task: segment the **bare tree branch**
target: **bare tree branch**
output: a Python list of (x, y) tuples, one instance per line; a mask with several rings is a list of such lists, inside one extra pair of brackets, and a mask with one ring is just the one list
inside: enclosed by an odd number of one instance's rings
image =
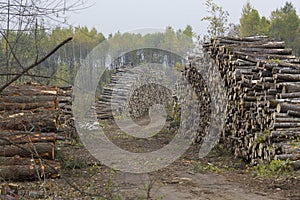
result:
[(45, 56), (36, 62), (31, 65), (27, 67), (18, 75), (17, 75), (9, 81), (3, 86), (0, 89), (0, 93), (7, 87), (29, 71), (30, 70), (42, 63), (46, 60), (58, 50), (64, 45), (73, 39), (71, 38), (73, 37), (69, 37), (58, 45), (51, 51)]

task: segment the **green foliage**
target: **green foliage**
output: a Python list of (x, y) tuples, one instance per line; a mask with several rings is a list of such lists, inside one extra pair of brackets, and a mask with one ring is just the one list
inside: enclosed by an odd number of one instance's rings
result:
[(270, 18), (263, 17), (265, 16), (260, 17), (258, 10), (254, 9), (249, 2), (242, 8), (242, 14), (240, 20), (240, 36), (242, 37), (254, 35), (265, 35), (277, 39), (282, 40), (286, 42), (287, 46), (293, 48), (296, 54), (300, 54), (300, 19), (297, 13), (295, 8), (292, 3), (287, 2), (283, 7), (272, 12)]
[(194, 33), (193, 32), (192, 26), (189, 25), (188, 24), (183, 32), (183, 34), (184, 34), (189, 37), (192, 38), (193, 38)]
[(270, 31), (269, 29), (270, 34), (269, 35), (274, 38), (284, 40), (287, 44), (289, 46), (299, 52), (300, 48), (298, 44), (300, 40), (300, 21), (299, 17), (296, 12), (296, 10), (292, 4), (287, 2), (284, 7), (281, 8), (276, 10), (271, 13), (271, 18)]
[(222, 7), (214, 3), (213, 0), (206, 0), (205, 3), (206, 8), (209, 15), (202, 18), (202, 21), (207, 21), (209, 22), (208, 31), (208, 36), (210, 37), (223, 36), (226, 32), (228, 28), (227, 25), (229, 13), (226, 11), (224, 11)]
[[(240, 19), (240, 36), (244, 37), (246, 36), (255, 35), (259, 33), (261, 31), (259, 30), (263, 25), (259, 24), (261, 23), (261, 20), (258, 11), (251, 6), (249, 2), (243, 7), (242, 11), (242, 15)], [(264, 22), (265, 24), (265, 21)]]
[(261, 143), (265, 142), (266, 139), (264, 135), (260, 135), (255, 141), (257, 142), (255, 143)]
[(219, 167), (213, 164), (209, 163), (208, 164), (200, 162), (196, 162), (194, 165), (194, 167), (193, 171), (196, 173), (200, 173), (204, 174), (208, 172), (210, 172), (221, 173), (222, 171), (223, 170)]
[(279, 175), (283, 175), (286, 174), (291, 171), (290, 162), (289, 160), (285, 161), (279, 160), (273, 160), (269, 163), (260, 163), (260, 164), (249, 169), (247, 169), (247, 171), (259, 176), (267, 177), (271, 177)]
[(62, 159), (61, 165), (62, 163), (62, 168), (67, 169), (82, 169), (88, 167), (87, 162), (75, 156), (74, 158), (74, 156), (70, 156), (70, 158), (66, 159)]
[(271, 134), (270, 130), (264, 130), (262, 133), (265, 135), (269, 136)]

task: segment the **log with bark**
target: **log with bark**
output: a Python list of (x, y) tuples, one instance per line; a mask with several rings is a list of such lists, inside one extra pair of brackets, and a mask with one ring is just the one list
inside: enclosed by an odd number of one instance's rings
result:
[(12, 157), (16, 155), (23, 157), (39, 157), (50, 159), (54, 159), (54, 143), (26, 143), (24, 144), (18, 144), (4, 145), (0, 146), (0, 156), (8, 157)]
[(59, 162), (54, 161), (50, 160), (44, 161), (44, 160), (28, 158), (21, 158), (16, 156), (14, 157), (0, 157), (0, 176), (2, 180), (35, 180), (41, 178), (59, 178), (60, 176), (60, 171), (61, 167)]

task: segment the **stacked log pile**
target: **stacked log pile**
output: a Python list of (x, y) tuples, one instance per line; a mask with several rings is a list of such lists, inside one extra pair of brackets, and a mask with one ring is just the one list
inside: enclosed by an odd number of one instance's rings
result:
[(57, 136), (59, 108), (58, 88), (29, 83), (24, 85), (12, 85), (6, 88), (0, 95), (0, 177), (3, 179), (34, 179), (44, 177), (48, 177), (55, 178), (59, 176), (58, 170), (60, 169), (60, 164), (54, 160), (54, 147)]
[(253, 163), (263, 160), (271, 161), (272, 159), (285, 160), (289, 160), (296, 168), (300, 166), (300, 77), (300, 61), (296, 57), (292, 55), (292, 49), (286, 48), (284, 42), (275, 40), (262, 36), (254, 36), (256, 37), (238, 38), (219, 37), (203, 45), (204, 49), (213, 59), (218, 66), (220, 72), (227, 89), (228, 101), (226, 122), (226, 126), (224, 130), (223, 137), (234, 149), (235, 155)]
[(147, 65), (142, 71), (139, 67), (135, 68), (131, 66), (124, 66), (124, 67), (116, 69), (115, 73), (113, 73), (110, 82), (107, 84), (96, 105), (96, 110), (98, 119), (108, 119), (113, 117), (113, 112), (115, 116), (120, 116), (126, 114), (131, 115), (125, 117), (137, 118), (142, 117), (148, 114), (149, 108), (153, 105), (157, 104), (161, 104), (166, 107), (169, 102), (172, 101), (172, 91), (165, 87), (164, 87), (156, 83), (163, 83), (163, 79), (162, 75), (157, 75), (155, 70), (147, 69)]
[[(98, 102), (96, 103), (95, 107), (98, 119), (104, 120), (113, 118), (113, 112), (116, 112), (117, 109), (122, 107), (123, 106), (119, 100), (126, 100), (127, 91), (128, 93), (130, 90), (130, 86), (134, 80), (130, 79), (129, 68), (123, 67), (121, 68), (117, 68), (114, 73), (113, 73), (110, 81), (106, 86), (103, 91), (100, 97)], [(120, 80), (126, 72), (128, 74), (124, 77), (128, 77), (125, 80), (121, 81)], [(116, 105), (116, 109), (113, 109), (112, 105)], [(114, 94), (116, 98), (111, 99), (113, 94)]]
[(58, 87), (57, 93), (58, 101), (58, 107), (59, 113), (58, 122), (59, 126), (58, 127), (58, 131), (59, 133), (63, 133), (64, 134), (60, 135), (64, 139), (76, 138), (77, 136), (76, 127), (75, 129), (74, 119), (72, 111), (73, 91), (73, 87), (71, 86), (67, 86), (63, 87)]
[[(193, 94), (193, 98), (197, 99), (199, 104), (196, 110), (190, 108), (188, 112), (191, 112), (185, 120), (189, 124), (187, 129), (196, 134), (191, 136), (194, 143), (199, 143), (203, 142), (203, 139), (206, 135), (206, 131), (210, 118), (211, 113), (210, 108), (210, 97), (206, 83), (202, 73), (200, 73), (196, 66), (203, 65), (204, 61), (203, 62), (203, 57), (201, 57), (197, 54), (199, 53), (188, 56), (188, 62), (185, 67), (181, 74), (184, 80), (187, 80), (190, 85), (195, 93)], [(186, 104), (190, 106), (194, 105), (194, 102), (188, 102), (191, 100), (186, 99), (187, 94), (186, 93), (186, 87), (184, 83), (181, 83), (176, 86), (181, 88), (176, 88), (180, 90), (179, 95), (180, 95), (179, 99), (183, 99), (181, 103)], [(177, 111), (173, 114), (178, 115), (177, 119), (181, 121), (182, 125), (185, 123), (180, 119), (180, 115), (182, 115), (183, 110), (179, 109), (181, 105), (176, 98), (174, 110)], [(199, 115), (199, 122), (197, 130), (192, 130), (191, 123), (189, 122), (195, 122), (195, 115)]]

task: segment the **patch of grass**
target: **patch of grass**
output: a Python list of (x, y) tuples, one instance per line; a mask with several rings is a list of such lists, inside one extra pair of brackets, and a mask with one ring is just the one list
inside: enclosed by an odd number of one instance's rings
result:
[(261, 163), (256, 166), (249, 168), (245, 171), (252, 173), (252, 174), (264, 177), (272, 177), (280, 175), (285, 175), (291, 172), (291, 167), (290, 162), (289, 160), (285, 161), (279, 160), (273, 160), (269, 163)]
[(79, 158), (72, 156), (70, 158), (62, 160), (61, 164), (62, 166), (62, 168), (67, 169), (83, 169), (89, 166), (88, 165), (86, 162)]
[(264, 130), (262, 133), (265, 135), (269, 136), (271, 134), (270, 130)]
[(261, 135), (259, 136), (258, 137), (255, 141), (256, 141), (256, 143), (260, 144), (258, 143), (263, 143), (267, 140), (266, 139), (265, 135)]
[(196, 162), (194, 165), (194, 169), (192, 170), (196, 173), (199, 173), (204, 174), (210, 172), (221, 173), (222, 171), (222, 169), (220, 167), (213, 164), (209, 163)]
[(268, 59), (267, 62), (270, 63), (281, 63), (281, 62), (278, 58), (274, 59), (275, 58), (271, 59)]

